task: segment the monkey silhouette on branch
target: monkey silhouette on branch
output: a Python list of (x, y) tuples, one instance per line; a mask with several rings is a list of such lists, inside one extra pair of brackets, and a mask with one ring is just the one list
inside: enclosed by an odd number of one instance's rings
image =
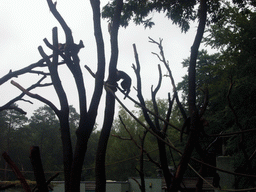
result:
[[(117, 82), (121, 80), (123, 81), (120, 83), (122, 90), (121, 90), (125, 95), (124, 100), (127, 97), (130, 92), (131, 86), (132, 81), (129, 75), (126, 73), (120, 70), (116, 70), (116, 82)], [(84, 66), (91, 75), (95, 78), (95, 74), (96, 73), (92, 72), (92, 70), (86, 65)], [(112, 87), (115, 86), (115, 87), (119, 85), (116, 83), (116, 85), (110, 85), (107, 80), (105, 83), (105, 85), (108, 85)]]
[(123, 90), (122, 90), (125, 94), (124, 100), (127, 97), (130, 91), (131, 85), (131, 79), (129, 75), (122, 71), (118, 70), (117, 70), (116, 74), (117, 80), (117, 82), (122, 79), (123, 81), (121, 82), (121, 86)]

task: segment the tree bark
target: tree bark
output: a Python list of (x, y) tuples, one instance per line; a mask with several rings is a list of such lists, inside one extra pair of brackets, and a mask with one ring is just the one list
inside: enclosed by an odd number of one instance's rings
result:
[(33, 167), (34, 173), (36, 179), (37, 187), (39, 192), (48, 192), (48, 186), (47, 186), (45, 177), (42, 163), (40, 153), (39, 147), (37, 146), (32, 146), (30, 150), (30, 157), (31, 163)]
[[(86, 99), (84, 95), (79, 96), (80, 100), (80, 114), (81, 112), (80, 122), (79, 126), (76, 132), (77, 137), (77, 141), (75, 149), (71, 175), (70, 174), (71, 184), (69, 191), (73, 192), (75, 191), (79, 191), (80, 186), (81, 174), (85, 155), (87, 150), (87, 146), (89, 138), (94, 127), (97, 114), (98, 107), (102, 93), (104, 80), (105, 64), (105, 56), (104, 45), (101, 27), (100, 16), (100, 0), (90, 0), (93, 12), (94, 29), (94, 33), (96, 41), (97, 49), (97, 56), (98, 60), (97, 71), (95, 75), (95, 86), (92, 99), (90, 105), (88, 112), (86, 112)], [(77, 85), (80, 83), (77, 81)]]
[(109, 76), (107, 81), (105, 87), (107, 93), (106, 98), (104, 121), (100, 137), (96, 154), (96, 166), (95, 170), (96, 174), (96, 187), (95, 192), (102, 192), (106, 191), (106, 185), (105, 162), (105, 158), (108, 140), (113, 122), (115, 106), (115, 100), (114, 93), (116, 90), (117, 83), (116, 82), (116, 73), (117, 69), (116, 69), (118, 58), (118, 29), (119, 29), (121, 13), (123, 5), (123, 0), (117, 0), (116, 5), (115, 11), (111, 28), (110, 41), (111, 39), (111, 55), (109, 67)]
[(114, 115), (115, 103), (115, 99), (112, 93), (107, 92), (106, 100), (106, 104), (104, 122), (103, 127), (100, 136), (98, 146), (96, 154), (96, 166), (95, 170), (96, 174), (96, 187), (95, 191), (98, 192), (102, 192), (106, 191), (106, 183), (105, 164), (105, 158), (107, 146), (107, 144), (109, 137), (112, 125)]
[(178, 191), (180, 184), (182, 181), (183, 176), (185, 172), (196, 143), (197, 141), (198, 143), (198, 137), (200, 125), (200, 120), (197, 108), (196, 107), (196, 63), (198, 52), (199, 47), (202, 39), (206, 22), (206, 17), (207, 11), (206, 0), (201, 0), (200, 3), (200, 19), (199, 24), (194, 42), (191, 48), (191, 52), (189, 70), (189, 93), (188, 98), (189, 110), (189, 114), (191, 118), (190, 127), (190, 132), (188, 140), (183, 154), (180, 162), (177, 169), (170, 191), (174, 192)]

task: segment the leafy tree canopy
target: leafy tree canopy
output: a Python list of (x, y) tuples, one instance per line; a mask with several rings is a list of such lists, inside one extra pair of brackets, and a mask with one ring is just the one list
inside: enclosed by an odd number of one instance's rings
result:
[[(254, 129), (256, 125), (255, 122), (256, 116), (255, 112), (256, 104), (254, 97), (256, 93), (256, 85), (255, 78), (256, 70), (255, 65), (256, 61), (255, 56), (255, 38), (256, 40), (255, 31), (255, 12), (252, 7), (243, 7), (242, 3), (239, 7), (226, 3), (220, 11), (220, 16), (216, 23), (211, 25), (208, 30), (209, 34), (204, 40), (208, 45), (220, 49), (220, 53), (210, 55), (204, 50), (198, 54), (197, 67), (197, 96), (199, 101), (204, 95), (199, 91), (204, 86), (209, 88), (209, 104), (205, 116), (209, 122), (209, 126), (205, 132), (212, 133), (218, 134), (222, 131), (229, 132), (241, 131)], [(255, 161), (253, 161), (255, 157), (255, 134), (250, 132), (237, 135), (233, 135), (222, 140), (226, 146), (226, 150), (218, 154), (232, 155), (235, 159), (235, 165), (236, 171), (244, 173), (255, 173)], [(237, 178), (236, 183), (236, 187), (240, 188), (251, 187), (251, 180), (247, 178)], [(185, 76), (183, 81), (178, 86), (183, 92), (185, 97), (187, 97), (187, 76)], [(187, 59), (182, 63), (186, 68), (189, 64)]]
[[(151, 1), (145, 0), (127, 0), (124, 4), (121, 20), (121, 26), (127, 27), (131, 19), (136, 25), (143, 24), (145, 28), (147, 27), (151, 28), (154, 24), (150, 15), (154, 11), (159, 13), (161, 12), (165, 13), (166, 17), (172, 20), (174, 24), (178, 25), (181, 28), (182, 32), (188, 31), (190, 26), (190, 22), (195, 20), (198, 16), (199, 13), (197, 9), (199, 4), (199, 2), (195, 0), (179, 0), (181, 1), (173, 0), (155, 0)], [(116, 2), (115, 0), (108, 3), (103, 9), (103, 15), (102, 13), (103, 18), (112, 18)], [(219, 8), (220, 4), (218, 0), (208, 1), (208, 11), (213, 19), (215, 16), (215, 11)]]
[[(150, 14), (155, 11), (159, 13), (161, 12), (165, 13), (166, 17), (172, 20), (173, 24), (177, 25), (181, 28), (182, 32), (186, 32), (189, 30), (191, 21), (194, 21), (198, 18), (199, 14), (198, 8), (200, 1), (194, 0), (128, 0), (124, 2), (120, 25), (124, 27), (128, 26), (130, 21), (134, 22), (137, 26), (138, 25), (142, 24), (145, 28), (149, 27), (150, 28), (154, 25), (153, 18)], [(208, 24), (217, 22), (223, 15), (221, 14), (223, 3), (218, 0), (207, 1), (208, 19)], [(114, 13), (114, 9), (116, 4), (116, 0), (113, 0), (103, 7), (102, 18), (112, 18)], [(255, 0), (245, 0), (247, 1), (239, 0), (233, 0), (232, 2), (235, 4), (245, 12), (251, 7), (255, 7), (256, 5)], [(230, 2), (229, 0), (225, 2)]]

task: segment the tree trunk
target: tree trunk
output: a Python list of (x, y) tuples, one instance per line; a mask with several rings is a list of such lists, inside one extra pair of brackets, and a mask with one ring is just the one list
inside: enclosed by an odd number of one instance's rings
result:
[(198, 137), (200, 124), (200, 120), (198, 112), (196, 106), (196, 63), (198, 52), (199, 47), (202, 39), (206, 22), (206, 17), (207, 11), (206, 0), (201, 0), (200, 3), (200, 19), (198, 27), (196, 36), (193, 44), (191, 48), (191, 52), (189, 70), (189, 91), (188, 98), (189, 110), (189, 114), (191, 118), (190, 127), (190, 132), (187, 144), (186, 146), (180, 162), (176, 171), (172, 186), (170, 191), (174, 192), (178, 191), (180, 184), (182, 181), (183, 176), (185, 172), (196, 143), (197, 141), (198, 143)]
[(92, 118), (92, 122), (85, 123), (84, 123), (83, 127), (79, 127), (76, 133), (77, 137), (77, 140), (74, 155), (72, 166), (72, 170), (69, 176), (70, 176), (70, 180), (71, 184), (69, 190), (71, 192), (79, 192), (80, 190), (80, 186), (81, 176), (83, 165), (85, 155), (87, 150), (87, 146), (89, 138), (93, 129), (94, 124), (93, 122), (95, 122)]
[(170, 191), (171, 181), (172, 176), (169, 170), (167, 159), (166, 151), (166, 147), (164, 142), (159, 139), (157, 139), (159, 151), (159, 154), (161, 166), (163, 172), (163, 176), (164, 176), (167, 188), (167, 191)]
[(39, 147), (37, 146), (32, 146), (30, 152), (30, 158), (36, 180), (37, 186), (39, 192), (48, 192), (48, 186), (47, 186), (45, 177), (42, 163), (40, 153)]
[(114, 115), (115, 103), (115, 99), (112, 93), (107, 92), (106, 99), (106, 104), (104, 122), (103, 126), (99, 140), (96, 156), (96, 166), (95, 170), (96, 174), (96, 187), (95, 192), (102, 192), (106, 191), (106, 183), (105, 164), (105, 158), (107, 146), (107, 144), (111, 129)]
[(106, 98), (105, 113), (104, 117), (104, 121), (98, 145), (96, 156), (96, 169), (95, 167), (96, 175), (96, 187), (95, 192), (104, 192), (106, 189), (106, 185), (105, 162), (105, 158), (108, 140), (113, 122), (115, 106), (115, 99), (114, 95), (116, 90), (117, 83), (116, 82), (116, 75), (117, 69), (116, 69), (118, 58), (118, 29), (119, 29), (121, 13), (123, 5), (123, 0), (117, 0), (116, 5), (115, 12), (112, 21), (111, 32), (110, 36), (111, 44), (111, 56), (109, 66), (109, 74), (108, 79), (105, 85), (106, 93), (107, 91)]
[(73, 159), (73, 153), (72, 146), (71, 142), (69, 125), (68, 116), (63, 115), (62, 118), (58, 119), (60, 120), (61, 134), (61, 136), (63, 152), (63, 161), (64, 169), (65, 187), (65, 191), (69, 191), (68, 190), (70, 187), (70, 179), (71, 167)]

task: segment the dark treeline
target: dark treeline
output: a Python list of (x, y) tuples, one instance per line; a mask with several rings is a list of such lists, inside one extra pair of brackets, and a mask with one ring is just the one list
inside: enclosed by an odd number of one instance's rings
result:
[[(51, 108), (47, 106), (43, 106), (34, 111), (33, 115), (29, 118), (15, 110), (5, 110), (0, 113), (0, 127), (1, 131), (0, 140), (0, 145), (1, 153), (6, 151), (19, 168), (24, 174), (27, 179), (35, 180), (29, 157), (30, 149), (31, 146), (39, 146), (43, 164), (46, 175), (48, 177), (52, 176), (55, 172), (60, 172), (60, 176), (56, 180), (63, 180), (62, 165), (63, 167), (62, 160), (61, 140), (59, 126), (59, 122)], [(93, 180), (95, 151), (96, 149), (99, 132), (95, 131), (90, 139), (88, 153), (86, 157), (87, 169), (83, 171), (83, 179)], [(79, 115), (74, 108), (70, 105), (70, 114), (71, 136), (73, 144), (75, 143), (75, 132), (79, 119)], [(11, 171), (9, 167), (1, 156), (0, 160), (1, 180), (16, 180), (15, 176)]]

